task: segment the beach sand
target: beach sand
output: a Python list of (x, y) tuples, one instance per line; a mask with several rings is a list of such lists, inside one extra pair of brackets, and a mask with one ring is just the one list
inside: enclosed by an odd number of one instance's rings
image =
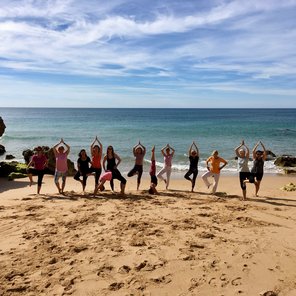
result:
[[(170, 190), (165, 191), (164, 183), (160, 183), (158, 187), (160, 194), (156, 196), (149, 195), (146, 190), (136, 191), (136, 177), (128, 179), (125, 197), (111, 192), (107, 183), (107, 191), (93, 199), (91, 194), (94, 184), (93, 178), (90, 178), (87, 186), (88, 195), (81, 194), (81, 184), (68, 177), (65, 196), (58, 195), (52, 176), (46, 176), (40, 195), (35, 195), (36, 183), (30, 188), (28, 178), (12, 181), (0, 180), (0, 295), (151, 295), (213, 295), (217, 296), (246, 295), (296, 295), (296, 237), (295, 233), (296, 211), (296, 192), (287, 192), (279, 189), (285, 185), (295, 181), (295, 176), (264, 176), (259, 193), (261, 197), (253, 197), (255, 187), (249, 183), (247, 194), (249, 198), (246, 202), (240, 200), (241, 193), (238, 176), (225, 176), (221, 175), (217, 196), (210, 195), (199, 176), (195, 193), (189, 193), (190, 183), (184, 179), (171, 179)], [(141, 185), (142, 190), (148, 188), (149, 180), (146, 176)], [(115, 181), (117, 192), (120, 185)]]

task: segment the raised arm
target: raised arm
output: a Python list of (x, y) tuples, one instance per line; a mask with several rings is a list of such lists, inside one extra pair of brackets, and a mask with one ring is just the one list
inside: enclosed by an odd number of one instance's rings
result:
[(245, 145), (246, 151), (246, 158), (248, 158), (249, 160), (250, 152), (249, 148)]
[(63, 139), (61, 139), (61, 143), (65, 145), (67, 149), (65, 153), (68, 155), (69, 155), (70, 151), (70, 146), (69, 145), (65, 143)]
[(92, 156), (93, 154), (93, 149), (97, 140), (97, 135), (96, 137), (92, 143), (90, 147), (90, 152)]
[(199, 151), (197, 146), (194, 141), (193, 141), (190, 147), (189, 148), (188, 152), (188, 156), (190, 156), (193, 150), (196, 150), (198, 157), (199, 155)]
[(174, 156), (175, 150), (175, 149), (168, 144), (167, 147), (171, 149), (172, 151), (171, 155)]
[(256, 157), (256, 151), (260, 143), (259, 141), (254, 147), (252, 151), (253, 159), (257, 158)]
[[(133, 154), (136, 158), (136, 150), (139, 145), (140, 144), (136, 144), (133, 148)], [(140, 142), (139, 141), (139, 143), (140, 143)]]
[(198, 158), (199, 156), (199, 151), (198, 147), (194, 141), (193, 140), (193, 145), (196, 150), (197, 154)]
[(53, 146), (53, 150), (55, 157), (57, 156), (58, 148), (58, 147), (62, 142), (63, 144), (63, 139), (61, 139), (60, 142), (57, 143), (57, 144)]
[(166, 150), (169, 146), (169, 144), (168, 144), (162, 148), (161, 151), (162, 155), (165, 156), (165, 152), (164, 154), (165, 148)]
[(240, 157), (239, 152), (239, 151), (244, 145), (244, 140), (242, 140), (241, 144), (235, 148), (235, 152), (237, 157)]
[(267, 158), (267, 152), (265, 147), (263, 143), (262, 142), (261, 140), (260, 143), (263, 149), (263, 156), (264, 162)]
[(146, 147), (140, 143), (140, 140), (138, 145), (142, 148), (143, 154), (144, 156), (146, 153)]
[(100, 157), (102, 155), (103, 147), (103, 146), (99, 139), (96, 137), (96, 139), (98, 143), (100, 148), (100, 153), (99, 151)]

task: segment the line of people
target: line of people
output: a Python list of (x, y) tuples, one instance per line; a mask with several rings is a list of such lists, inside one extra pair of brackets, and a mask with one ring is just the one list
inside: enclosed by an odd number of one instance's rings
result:
[[(114, 191), (114, 180), (120, 180), (121, 195), (125, 193), (125, 188), (127, 181), (122, 175), (118, 169), (121, 159), (112, 146), (108, 146), (106, 153), (102, 159), (103, 146), (97, 136), (90, 147), (91, 159), (87, 154), (86, 150), (82, 149), (78, 154), (77, 169), (74, 179), (81, 183), (83, 192), (85, 191), (87, 179), (90, 175), (94, 175), (95, 179), (94, 197), (99, 190), (104, 191), (106, 181), (109, 181), (112, 191)], [(243, 195), (243, 199), (246, 199), (246, 183), (254, 183), (256, 197), (258, 193), (263, 175), (264, 162), (266, 159), (266, 149), (261, 141), (257, 143), (253, 149), (253, 167), (250, 172), (248, 165), (249, 157), (249, 149), (242, 140), (242, 143), (234, 149), (238, 159), (238, 167), (240, 183)], [(176, 150), (168, 144), (160, 150), (164, 158), (163, 168), (156, 174), (155, 145), (151, 151), (151, 164), (149, 173), (151, 178), (149, 194), (157, 194), (158, 179), (165, 182), (167, 190), (169, 188), (172, 166), (172, 161)], [(56, 160), (56, 168), (54, 177), (54, 181), (60, 194), (64, 194), (68, 168), (67, 163), (68, 156), (70, 152), (70, 146), (62, 139), (53, 148), (54, 153)], [(228, 162), (220, 156), (217, 150), (214, 150), (212, 154), (206, 161), (207, 171), (201, 177), (208, 189), (212, 186), (212, 193), (215, 194), (218, 186), (221, 170), (226, 166)], [(28, 165), (28, 174), (31, 186), (33, 182), (33, 174), (38, 175), (37, 189), (37, 193), (40, 193), (44, 171), (47, 165), (48, 161), (43, 152), (41, 147), (37, 147), (36, 152)], [(191, 190), (193, 193), (198, 173), (199, 149), (194, 141), (188, 149), (189, 165), (189, 169), (183, 177), (191, 182)], [(137, 191), (139, 189), (143, 172), (143, 163), (146, 152), (146, 148), (140, 142), (132, 149), (135, 159), (135, 163), (133, 168), (128, 172), (127, 176), (130, 177), (137, 175)], [(209, 182), (209, 176), (214, 178), (214, 184)], [(261, 143), (263, 151), (257, 149)], [(61, 177), (62, 183), (58, 182)], [(102, 174), (102, 167), (104, 171)]]

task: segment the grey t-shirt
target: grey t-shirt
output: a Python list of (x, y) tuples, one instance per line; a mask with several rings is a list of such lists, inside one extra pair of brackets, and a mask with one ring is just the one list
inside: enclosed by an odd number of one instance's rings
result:
[(238, 171), (241, 172), (249, 172), (248, 162), (248, 158), (246, 157), (244, 158), (238, 157)]

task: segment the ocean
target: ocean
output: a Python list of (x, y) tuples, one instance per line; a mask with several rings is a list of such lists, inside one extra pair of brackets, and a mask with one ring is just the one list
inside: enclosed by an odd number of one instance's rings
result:
[[(205, 171), (205, 160), (214, 150), (218, 150), (220, 156), (229, 161), (224, 171), (230, 174), (237, 173), (234, 149), (243, 139), (250, 149), (260, 140), (265, 144), (266, 148), (278, 155), (286, 154), (295, 155), (296, 139), (296, 109), (118, 109), (78, 108), (0, 108), (0, 115), (4, 120), (6, 127), (5, 134), (0, 138), (0, 143), (6, 147), (7, 153), (15, 156), (17, 160), (23, 162), (22, 151), (39, 145), (52, 146), (62, 138), (71, 146), (71, 152), (69, 158), (76, 163), (78, 152), (82, 149), (89, 151), (90, 145), (97, 134), (103, 145), (104, 154), (108, 145), (112, 145), (116, 153), (123, 159), (119, 168), (123, 174), (127, 172), (134, 166), (134, 158), (132, 154), (132, 147), (140, 141), (147, 149), (145, 160), (144, 171), (149, 171), (150, 150), (152, 146), (156, 146), (157, 167), (162, 168), (163, 158), (159, 150), (168, 143), (177, 150), (173, 161), (173, 171), (177, 174), (184, 174), (188, 168), (188, 158), (187, 151), (193, 140), (197, 143), (200, 153), (199, 171)], [(272, 161), (266, 161), (265, 166), (265, 173), (278, 173)], [(4, 160), (5, 156), (0, 156), (0, 160)], [(248, 165), (252, 167), (252, 161)]]

